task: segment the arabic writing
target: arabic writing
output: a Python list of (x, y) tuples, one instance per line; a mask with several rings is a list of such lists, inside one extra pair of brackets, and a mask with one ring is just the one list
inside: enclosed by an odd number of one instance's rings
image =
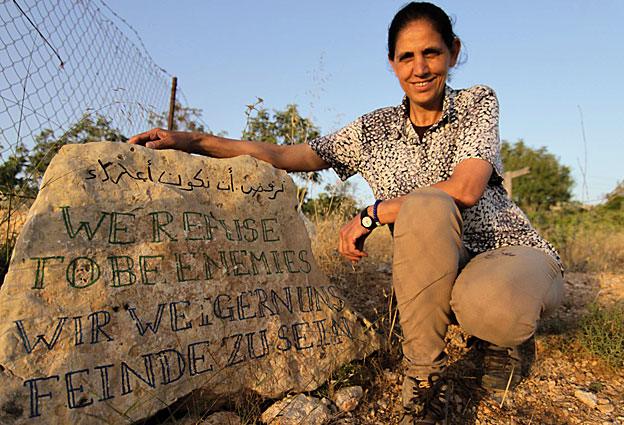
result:
[(180, 174), (174, 174), (165, 170), (159, 172), (153, 170), (152, 161), (148, 160), (144, 170), (133, 169), (119, 161), (104, 161), (97, 159), (98, 166), (86, 170), (85, 180), (91, 180), (98, 179), (98, 174), (102, 183), (109, 182), (116, 185), (127, 179), (136, 181), (156, 183), (177, 188), (184, 191), (192, 191), (196, 189), (202, 189), (211, 190), (211, 188), (223, 192), (234, 192), (239, 191), (254, 198), (259, 193), (266, 193), (269, 200), (273, 200), (285, 190), (284, 181), (277, 183), (273, 181), (267, 184), (260, 183), (256, 184), (241, 184), (235, 183), (234, 171), (232, 167), (228, 167), (228, 174), (225, 178), (217, 179), (216, 184), (211, 183), (210, 177), (206, 176), (203, 168), (198, 169), (191, 178), (184, 177)]

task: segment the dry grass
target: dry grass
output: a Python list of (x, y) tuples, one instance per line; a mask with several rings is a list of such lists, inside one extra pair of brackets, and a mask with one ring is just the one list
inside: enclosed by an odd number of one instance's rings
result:
[[(337, 252), (340, 228), (351, 218), (339, 213), (314, 219), (315, 234), (312, 238), (312, 247), (318, 265), (334, 284), (338, 285), (357, 310), (378, 326), (385, 336), (381, 352), (363, 362), (356, 362), (345, 366), (337, 371), (327, 384), (314, 393), (318, 396), (330, 396), (338, 388), (351, 385), (361, 385), (367, 390), (356, 417), (363, 420), (369, 410), (378, 409), (378, 404), (383, 400), (390, 405), (398, 404), (396, 391), (389, 388), (388, 373), (400, 374), (400, 339), (391, 281), (392, 239), (386, 227), (375, 230), (365, 243), (365, 250), (370, 255), (354, 267), (340, 256)], [(575, 361), (592, 361), (603, 358), (608, 364), (622, 366), (621, 325), (622, 311), (603, 310), (597, 308), (587, 314), (584, 310), (571, 312), (576, 318), (571, 329), (567, 326), (562, 330), (563, 352), (571, 351), (575, 346)], [(568, 267), (575, 270), (594, 271), (620, 271), (624, 269), (624, 230), (611, 227), (595, 228), (585, 226), (578, 228), (566, 227), (564, 242), (558, 247)], [(261, 400), (252, 397), (238, 402), (230, 402), (226, 407), (240, 416), (244, 424), (256, 423), (261, 411), (268, 406)], [(206, 406), (191, 414), (179, 414), (165, 413), (165, 418), (154, 419), (151, 424), (175, 423), (190, 416), (201, 418), (216, 409)], [(598, 287), (598, 283), (592, 281), (586, 286), (592, 289), (588, 297), (593, 299), (596, 291), (605, 292), (607, 288)], [(540, 335), (542, 343), (550, 345), (555, 342), (550, 335)], [(21, 226), (9, 228), (11, 234)], [(470, 401), (471, 405), (477, 405), (479, 401)], [(2, 227), (3, 237), (8, 228)], [(387, 399), (390, 392), (395, 399)]]
[(603, 272), (607, 271), (618, 272), (624, 270), (624, 228), (619, 231), (613, 229), (579, 228), (576, 233), (567, 239), (565, 244), (559, 247), (561, 255), (565, 265), (569, 270), (583, 272)]
[[(342, 258), (338, 252), (339, 240), (339, 234), (341, 227), (349, 220), (338, 214), (319, 218), (314, 220), (315, 234), (312, 240), (312, 248), (317, 262), (324, 273), (331, 277), (339, 277), (349, 275), (353, 272), (353, 268), (346, 260)], [(364, 250), (370, 255), (364, 260), (366, 263), (389, 267), (392, 261), (392, 238), (389, 231), (385, 226), (376, 230), (367, 238)]]

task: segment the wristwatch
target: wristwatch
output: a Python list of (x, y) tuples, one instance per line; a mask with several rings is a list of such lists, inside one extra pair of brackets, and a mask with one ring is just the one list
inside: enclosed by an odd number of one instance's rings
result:
[(374, 220), (368, 213), (368, 206), (361, 211), (360, 216), (360, 222), (363, 227), (371, 231), (380, 225), (380, 223)]

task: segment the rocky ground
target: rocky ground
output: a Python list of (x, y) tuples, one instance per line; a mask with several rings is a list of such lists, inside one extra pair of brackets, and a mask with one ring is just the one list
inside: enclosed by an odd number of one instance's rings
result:
[[(448, 331), (451, 385), (451, 393), (449, 407), (449, 424), (493, 425), (498, 424), (624, 424), (624, 370), (611, 368), (603, 361), (584, 351), (574, 340), (579, 321), (592, 301), (608, 304), (624, 300), (624, 275), (568, 273), (566, 277), (566, 300), (555, 315), (543, 321), (537, 334), (534, 352), (526, 354), (534, 358), (525, 378), (515, 390), (507, 396), (503, 406), (489, 400), (478, 385), (482, 370), (482, 360), (478, 350), (466, 348), (467, 337), (458, 326), (452, 326)], [(271, 409), (284, 409), (284, 405), (296, 406), (300, 410), (298, 420), (273, 422), (277, 425), (299, 424), (374, 425), (397, 424), (400, 414), (400, 391), (402, 380), (399, 337), (391, 294), (390, 265), (371, 262), (329, 277), (339, 284), (357, 309), (380, 327), (385, 333), (385, 347), (381, 352), (363, 362), (345, 367), (325, 386), (311, 394), (290, 396), (287, 403)], [(247, 402), (216, 408), (236, 411), (239, 415), (224, 421), (225, 415), (215, 419), (208, 414), (187, 417), (165, 422), (189, 425), (222, 424), (239, 425), (260, 423), (270, 412), (271, 401), (262, 401), (251, 398)], [(349, 407), (340, 409), (341, 388), (353, 391), (359, 385)], [(308, 402), (316, 403), (316, 407), (305, 407)]]
[[(449, 354), (451, 358), (452, 394), (449, 409), (449, 424), (624, 424), (624, 369), (614, 370), (599, 359), (593, 357), (571, 342), (579, 320), (586, 310), (587, 305), (593, 301), (606, 304), (624, 300), (624, 275), (568, 273), (566, 277), (566, 300), (555, 315), (543, 321), (537, 336), (533, 363), (524, 380), (507, 399), (502, 407), (488, 399), (477, 385), (481, 373), (481, 361), (478, 350), (468, 350), (465, 343), (466, 337), (456, 325), (449, 330)], [(385, 367), (366, 388), (365, 398), (359, 407), (349, 418), (339, 419), (334, 423), (369, 424), (397, 424), (400, 401), (401, 365), (391, 353), (398, 348), (388, 346)], [(371, 318), (382, 315), (384, 328), (390, 320), (387, 307), (391, 278), (388, 267), (378, 267), (375, 271), (361, 269), (357, 287), (344, 287), (358, 309)], [(393, 337), (395, 346), (398, 341)], [(369, 290), (362, 290), (363, 285)]]

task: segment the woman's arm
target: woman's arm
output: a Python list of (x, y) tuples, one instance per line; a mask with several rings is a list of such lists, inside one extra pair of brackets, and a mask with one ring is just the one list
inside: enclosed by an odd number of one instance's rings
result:
[(248, 155), (271, 164), (277, 168), (289, 171), (315, 171), (330, 168), (328, 164), (315, 153), (308, 144), (290, 145), (277, 145), (269, 143), (237, 140), (196, 132), (185, 132), (169, 131), (156, 128), (132, 137), (128, 143), (144, 145), (149, 148), (158, 149), (173, 149), (219, 158), (229, 158), (244, 155)]
[[(484, 192), (492, 172), (492, 165), (483, 159), (469, 158), (459, 163), (455, 168), (453, 173), (449, 179), (432, 185), (450, 195), (460, 209), (469, 208), (477, 203)], [(361, 226), (359, 214), (340, 229), (339, 253), (352, 262), (356, 262), (368, 254), (362, 249), (362, 244), (358, 243), (367, 237), (370, 231)], [(377, 213), (380, 224), (394, 223), (401, 207), (407, 195), (387, 200), (379, 204)], [(372, 217), (372, 206), (368, 206), (368, 214)]]
[[(432, 185), (432, 186), (444, 191), (453, 198), (457, 206), (461, 209), (472, 207), (478, 202), (484, 192), (492, 172), (492, 165), (488, 162), (484, 160), (473, 158), (465, 160), (458, 164), (453, 173), (449, 179)], [(382, 202), (378, 208), (378, 216), (381, 224), (394, 223), (405, 197), (403, 196)]]

